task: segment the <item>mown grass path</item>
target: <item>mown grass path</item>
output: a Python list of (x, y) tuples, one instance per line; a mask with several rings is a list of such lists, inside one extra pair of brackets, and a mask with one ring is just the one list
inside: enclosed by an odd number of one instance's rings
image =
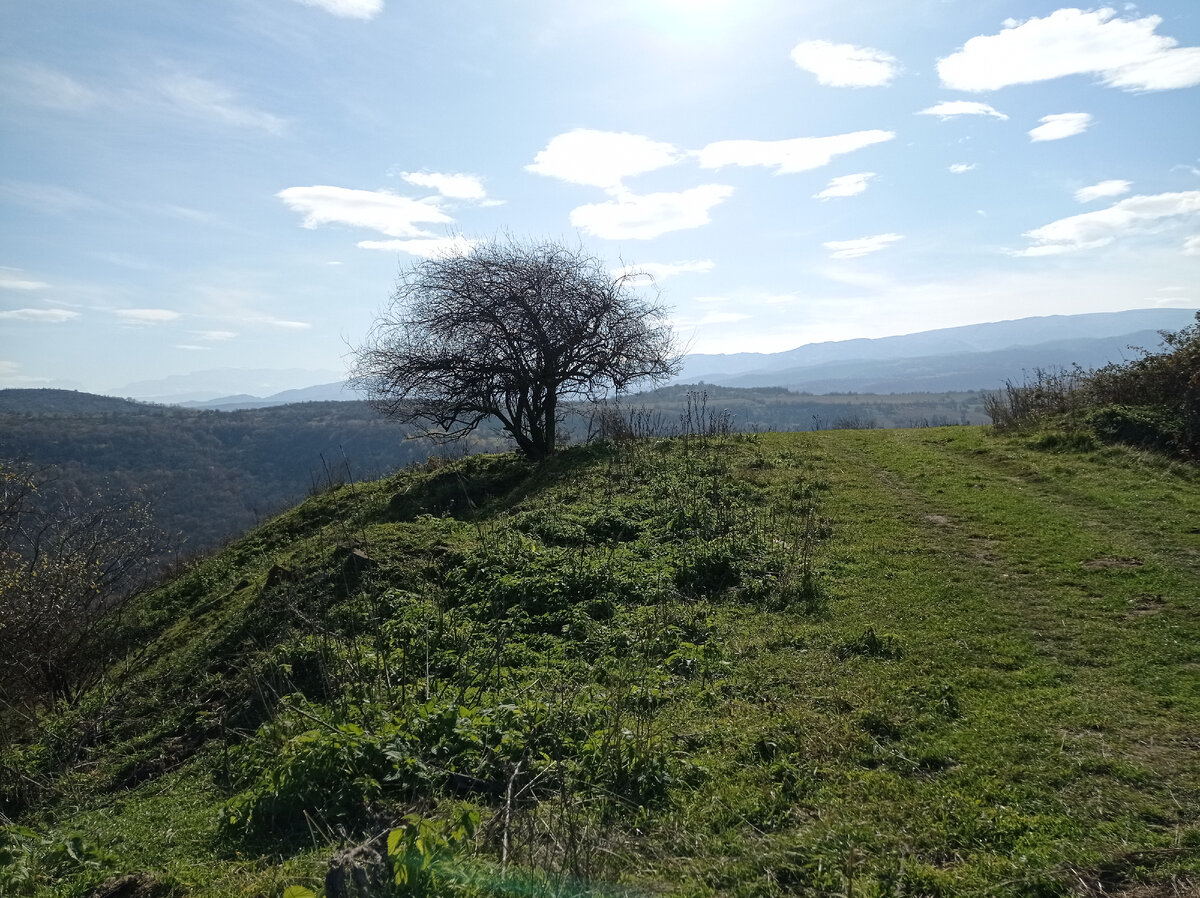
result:
[[(846, 824), (875, 830), (874, 848), (910, 853), (930, 887), (974, 894), (1057, 894), (1074, 879), (1079, 889), (1118, 891), (1146, 878), (1168, 889), (1196, 886), (1200, 804), (1200, 499), (1196, 472), (1117, 451), (1098, 458), (1034, 451), (1015, 440), (996, 441), (975, 428), (809, 434), (814, 460), (830, 484), (828, 506), (836, 531), (829, 560), (830, 638), (846, 640), (867, 627), (895, 638), (904, 658), (842, 666), (832, 682), (883, 748), (902, 760), (858, 770), (842, 762), (818, 802)], [(953, 711), (932, 726), (912, 698), (933, 686), (953, 696)]]

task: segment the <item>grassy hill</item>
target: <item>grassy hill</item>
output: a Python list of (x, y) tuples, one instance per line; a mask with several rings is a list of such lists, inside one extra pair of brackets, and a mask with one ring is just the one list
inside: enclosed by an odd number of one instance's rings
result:
[(123, 623), (128, 659), (74, 706), (45, 709), (29, 721), (0, 710), (10, 734), (0, 761), (0, 894), (127, 897), (308, 894), (505, 895), (1169, 896), (1200, 891), (1200, 471), (1124, 446), (1051, 452), (1039, 437), (953, 427), (754, 435), (701, 433), (571, 449), (539, 469), (510, 456), (481, 456), (316, 495), (136, 601)]
[[(0, 390), (0, 461), (24, 460), (47, 472), (64, 494), (85, 495), (114, 491), (149, 500), (158, 526), (181, 542), (184, 556), (210, 550), (303, 498), (309, 491), (332, 482), (373, 479), (404, 465), (425, 461), (431, 454), (500, 451), (508, 444), (495, 428), (483, 428), (465, 442), (444, 449), (423, 438), (406, 439), (406, 431), (361, 401), (298, 403), (232, 411), (200, 410), (149, 404), (62, 390)], [(777, 389), (754, 390), (708, 387), (710, 409), (730, 415), (738, 429), (800, 430), (850, 426), (914, 426), (931, 423), (985, 423), (982, 393), (940, 394), (808, 396)], [(652, 408), (659, 431), (677, 428), (679, 417), (692, 409), (695, 387), (672, 387), (631, 397), (626, 403)], [(587, 437), (591, 408), (569, 415), (570, 436), (578, 442)]]

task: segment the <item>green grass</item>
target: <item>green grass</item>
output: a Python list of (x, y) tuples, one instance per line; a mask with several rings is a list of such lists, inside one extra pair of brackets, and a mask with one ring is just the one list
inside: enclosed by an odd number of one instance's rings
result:
[[(141, 873), (165, 895), (281, 895), (288, 884), (320, 890), (330, 857), (346, 846), (395, 829), (394, 863), (419, 863), (401, 894), (794, 895), (880, 896), (1181, 895), (1200, 889), (1200, 471), (1147, 454), (951, 428), (691, 438), (573, 449), (539, 470), (508, 457), (478, 458), (316, 496), (145, 598), (131, 627), (131, 667), (77, 708), (44, 718), (40, 735), (1, 756), (26, 785), (1, 792), (24, 835), (15, 855), (29, 872), (13, 894), (79, 895), (116, 874)], [(93, 851), (80, 863), (53, 847), (77, 832)], [(478, 827), (454, 831), (465, 813), (478, 813)]]

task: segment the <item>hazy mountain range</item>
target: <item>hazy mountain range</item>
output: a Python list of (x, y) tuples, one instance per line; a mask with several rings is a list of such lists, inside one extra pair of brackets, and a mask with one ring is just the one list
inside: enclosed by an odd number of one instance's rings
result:
[[(778, 353), (693, 354), (685, 357), (683, 369), (675, 383), (702, 383), (739, 387), (779, 386), (810, 393), (952, 391), (994, 389), (1037, 368), (1080, 366), (1090, 368), (1138, 356), (1134, 346), (1153, 350), (1160, 342), (1159, 331), (1180, 329), (1194, 321), (1194, 309), (1145, 309), (1110, 313), (1036, 317), (919, 332), (900, 336), (807, 344)], [(119, 392), (125, 396), (192, 407), (232, 410), (310, 401), (349, 400), (359, 398), (329, 371), (278, 371), (223, 369), (130, 384)], [(293, 388), (306, 380), (317, 385)]]

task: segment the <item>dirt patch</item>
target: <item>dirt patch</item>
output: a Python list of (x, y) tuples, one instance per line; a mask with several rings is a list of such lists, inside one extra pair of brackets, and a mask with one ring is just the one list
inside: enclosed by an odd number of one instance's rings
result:
[(138, 873), (108, 879), (99, 885), (89, 894), (89, 898), (160, 898), (171, 890), (169, 886), (155, 880), (149, 873)]
[(1138, 568), (1144, 565), (1143, 561), (1137, 558), (1116, 556), (1101, 556), (1081, 563), (1086, 570), (1121, 570)]
[(1102, 881), (1091, 883), (1084, 881), (1084, 886), (1075, 890), (1073, 894), (1082, 898), (1157, 898), (1192, 898), (1200, 893), (1200, 880), (1180, 880), (1158, 884), (1140, 884), (1121, 887), (1108, 885)]
[(936, 514), (928, 514), (930, 515), (925, 515), (923, 519), (928, 523), (938, 526), (949, 526), (952, 522), (950, 518), (944, 515)]
[(1158, 613), (1165, 607), (1166, 603), (1161, 595), (1153, 594), (1137, 594), (1130, 598), (1129, 602), (1130, 606), (1126, 616), (1135, 618), (1153, 615)]

